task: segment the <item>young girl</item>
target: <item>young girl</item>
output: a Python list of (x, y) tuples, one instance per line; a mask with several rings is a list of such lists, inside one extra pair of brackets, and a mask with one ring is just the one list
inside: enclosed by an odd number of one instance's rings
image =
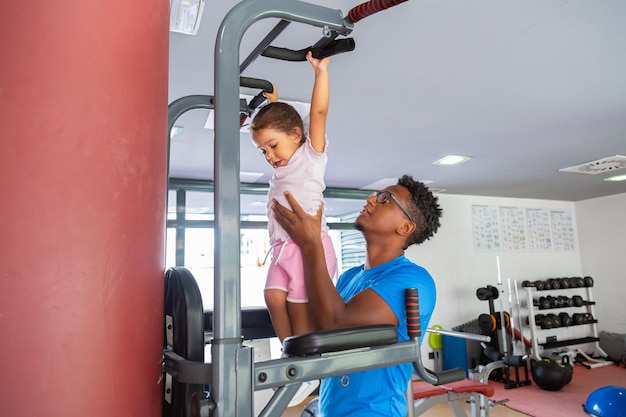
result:
[[(293, 243), (282, 227), (275, 221), (271, 208), (274, 199), (287, 206), (283, 192), (288, 189), (308, 212), (315, 214), (320, 206), (325, 204), (323, 197), (325, 168), (327, 164), (325, 127), (329, 101), (329, 88), (328, 65), (331, 58), (315, 59), (309, 51), (306, 58), (316, 73), (312, 95), (308, 136), (304, 132), (303, 120), (295, 109), (286, 103), (272, 102), (261, 108), (251, 123), (252, 140), (274, 169), (268, 194), (268, 225), (272, 250), (272, 261), (269, 269), (264, 293), (267, 306), (277, 335), (281, 342), (288, 336), (310, 332), (316, 327), (310, 314), (304, 279), (302, 258), (299, 247)], [(325, 216), (322, 221), (322, 235), (330, 278), (334, 278), (336, 271), (336, 256), (331, 240), (327, 234)], [(276, 97), (268, 95), (271, 102)]]

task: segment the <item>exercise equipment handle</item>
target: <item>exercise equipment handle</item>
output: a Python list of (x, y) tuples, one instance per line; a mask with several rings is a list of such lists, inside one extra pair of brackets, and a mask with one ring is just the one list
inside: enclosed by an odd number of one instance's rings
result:
[[(421, 332), (418, 290), (415, 288), (407, 288), (405, 291), (405, 306), (407, 317), (407, 331), (410, 339), (416, 341), (419, 347)], [(413, 364), (416, 372), (423, 380), (433, 385), (439, 385), (464, 379), (466, 376), (465, 370), (458, 368), (452, 369), (436, 373), (425, 368), (422, 362), (421, 354), (418, 354)]]
[(240, 77), (240, 86), (245, 87), (263, 90), (253, 98), (248, 105), (248, 108), (252, 111), (261, 105), (267, 98), (262, 94), (265, 92), (272, 93), (274, 90), (272, 83), (266, 80), (248, 77)]
[[(250, 57), (246, 60), (245, 64), (242, 68), (246, 68), (249, 64), (257, 55), (287, 61), (297, 62), (306, 60), (306, 55), (310, 50), (314, 57), (319, 59), (355, 50), (355, 41), (351, 38), (337, 39), (339, 33), (334, 31), (320, 39), (317, 43), (312, 46), (298, 50), (276, 47), (269, 45), (270, 41), (275, 39), (289, 22), (280, 22), (277, 26), (259, 45)], [(409, 0), (371, 0), (353, 8), (348, 12), (348, 16), (344, 19), (346, 32), (351, 31), (352, 24), (366, 17)]]
[(314, 57), (318, 59), (336, 55), (342, 53), (351, 51), (355, 49), (355, 41), (351, 38), (339, 39), (323, 38), (314, 45), (300, 50), (294, 50), (286, 48), (281, 48), (272, 46), (268, 46), (261, 54), (262, 56), (287, 61), (297, 62), (306, 60), (306, 55), (310, 50)]
[(419, 307), (419, 303), (418, 290), (415, 288), (407, 288), (405, 291), (405, 305), (407, 317), (407, 330), (409, 338), (419, 342), (421, 335), (421, 331)]
[(370, 0), (352, 8), (348, 13), (347, 19), (352, 23), (355, 23), (371, 15), (399, 4), (409, 0)]
[(255, 78), (249, 77), (245, 77), (241, 76), (240, 79), (240, 86), (249, 88), (260, 89), (266, 92), (273, 92), (273, 87), (272, 83), (266, 80)]

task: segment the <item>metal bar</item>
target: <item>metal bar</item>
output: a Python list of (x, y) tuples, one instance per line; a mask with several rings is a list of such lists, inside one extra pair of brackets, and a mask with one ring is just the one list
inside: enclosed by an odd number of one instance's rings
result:
[(250, 54), (242, 63), (240, 66), (240, 75), (244, 72), (250, 64), (254, 62), (258, 57), (282, 32), (290, 23), (290, 22), (282, 18), (278, 23), (255, 48)]
[(419, 342), (409, 341), (385, 346), (380, 346), (323, 354), (315, 356), (295, 357), (289, 357), (281, 359), (259, 362), (255, 363), (254, 378), (254, 391), (277, 387), (294, 382), (303, 382), (308, 380), (352, 373), (378, 368), (413, 362), (421, 357)]
[(433, 328), (427, 328), (426, 331), (432, 333), (449, 336), (456, 337), (464, 339), (473, 340), (487, 343), (491, 342), (491, 337), (487, 335), (481, 335), (463, 332), (452, 331)]
[(515, 335), (515, 315), (513, 309), (512, 291), (511, 282), (511, 278), (507, 278), (508, 290), (508, 309), (510, 320), (510, 329), (512, 337), (511, 338), (511, 352), (514, 357), (517, 353), (516, 346), (517, 345)]
[(175, 237), (176, 242), (175, 257), (175, 266), (184, 266), (185, 252), (185, 237), (186, 229), (180, 224), (185, 220), (186, 197), (186, 190), (176, 190), (176, 223), (177, 221)]
[(534, 310), (533, 303), (533, 293), (532, 295), (533, 287), (528, 286), (530, 287), (526, 287), (527, 297), (527, 301), (528, 317), (531, 339), (531, 354), (533, 358), (537, 360), (541, 360), (539, 353), (539, 347), (538, 343), (537, 338), (538, 337), (536, 327)]
[[(215, 188), (213, 180), (170, 178), (170, 189), (175, 188), (183, 188), (187, 190), (209, 192), (213, 192)], [(365, 200), (374, 190), (368, 190), (334, 187), (327, 187), (324, 191), (324, 198), (331, 198), (354, 199), (361, 199)], [(240, 185), (241, 194), (262, 195), (267, 195), (269, 184), (241, 182)]]
[(500, 310), (499, 314), (500, 316), (502, 344), (501, 349), (502, 354), (505, 356), (508, 355), (506, 330), (504, 312), (503, 301), (503, 297), (504, 291), (502, 286), (502, 282), (499, 256), (496, 256), (497, 270), (497, 282), (499, 294), (499, 302)]
[(524, 328), (521, 315), (520, 302), (518, 288), (518, 283), (516, 278), (514, 281), (515, 300), (516, 304), (516, 315), (518, 319), (520, 338), (521, 345), (523, 354), (527, 354), (527, 349), (524, 340)]
[(252, 363), (247, 363), (236, 353), (242, 348), (240, 311), (241, 307), (240, 292), (240, 186), (239, 182), (240, 168), (240, 141), (231, 139), (239, 137), (239, 57), (241, 40), (246, 30), (255, 22), (263, 18), (275, 17), (340, 31), (346, 32), (346, 24), (338, 11), (293, 0), (248, 0), (239, 3), (231, 9), (222, 22), (218, 31), (215, 47), (215, 140), (214, 147), (215, 191), (215, 261), (214, 318), (213, 329), (215, 337), (211, 350), (214, 364), (212, 394), (216, 407), (213, 413), (215, 417), (244, 417), (250, 410), (249, 397), (238, 392), (239, 368), (246, 366), (252, 367)]

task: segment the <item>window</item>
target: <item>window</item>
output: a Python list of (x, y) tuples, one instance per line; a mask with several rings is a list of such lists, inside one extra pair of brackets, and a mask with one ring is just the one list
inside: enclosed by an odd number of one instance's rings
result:
[[(209, 309), (213, 307), (214, 246), (213, 182), (209, 181), (171, 179), (168, 194), (167, 232), (166, 239), (166, 267), (183, 266), (190, 270), (198, 282), (202, 296), (204, 308)], [(263, 291), (268, 264), (266, 260), (269, 249), (269, 237), (267, 233), (266, 200), (267, 186), (256, 184), (242, 184), (240, 201), (241, 207), (240, 251), (241, 255), (241, 306), (265, 306)], [(326, 198), (329, 232), (337, 253), (339, 274), (352, 266), (363, 264), (365, 250), (365, 245), (361, 234), (352, 227), (353, 222), (362, 208), (369, 191), (336, 189), (328, 189)]]

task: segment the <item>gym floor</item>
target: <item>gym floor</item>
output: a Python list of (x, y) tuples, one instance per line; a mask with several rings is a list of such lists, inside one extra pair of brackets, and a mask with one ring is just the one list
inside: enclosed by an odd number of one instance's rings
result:
[[(430, 409), (425, 413), (422, 414), (418, 417), (445, 417), (454, 416), (453, 412), (446, 403), (439, 403)], [(489, 411), (489, 417), (528, 417), (528, 415), (511, 409), (503, 405), (498, 405)], [(287, 408), (281, 417), (301, 417), (302, 410), (309, 401), (316, 397), (310, 397), (298, 406)], [(469, 405), (465, 403), (464, 408), (468, 416), (471, 416), (471, 411)]]

